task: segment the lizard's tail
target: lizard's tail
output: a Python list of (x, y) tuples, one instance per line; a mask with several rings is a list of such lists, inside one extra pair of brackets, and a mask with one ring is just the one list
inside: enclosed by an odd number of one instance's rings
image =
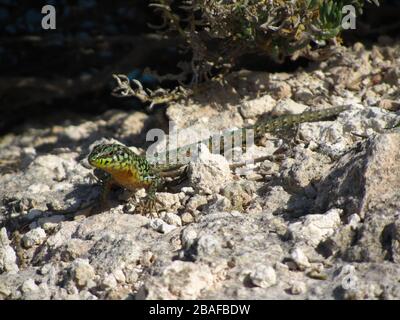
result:
[(255, 125), (254, 129), (256, 138), (260, 136), (267, 132), (273, 132), (285, 128), (289, 127), (305, 122), (310, 122), (321, 121), (326, 119), (337, 115), (348, 108), (348, 106), (341, 106), (327, 109), (323, 109), (315, 111), (309, 111), (298, 114), (285, 115), (274, 118), (268, 120)]

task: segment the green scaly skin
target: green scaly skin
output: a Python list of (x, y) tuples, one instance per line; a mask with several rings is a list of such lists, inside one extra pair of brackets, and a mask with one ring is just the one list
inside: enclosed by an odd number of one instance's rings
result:
[[(148, 192), (147, 198), (144, 204), (144, 209), (148, 208), (153, 209), (156, 199), (156, 191), (164, 184), (163, 177), (167, 171), (174, 170), (188, 163), (184, 162), (171, 164), (168, 161), (174, 155), (181, 155), (190, 156), (187, 151), (201, 144), (205, 144), (211, 150), (212, 142), (215, 142), (215, 136), (210, 138), (172, 150), (156, 154), (151, 159), (147, 160), (146, 157), (137, 155), (127, 147), (117, 144), (101, 144), (96, 146), (90, 154), (88, 158), (90, 164), (96, 168), (108, 173), (109, 177), (105, 184), (103, 195), (103, 201), (107, 196), (108, 191), (111, 185), (115, 184), (133, 191), (139, 188), (146, 188)], [(254, 136), (256, 139), (261, 138), (266, 132), (275, 132), (302, 123), (320, 121), (337, 115), (348, 108), (345, 106), (315, 111), (310, 111), (298, 114), (285, 115), (259, 122), (254, 125), (228, 132), (228, 136), (233, 136), (238, 133), (242, 134), (244, 140), (246, 137), (246, 130), (254, 130)], [(224, 150), (224, 140), (227, 136), (225, 135), (220, 138), (220, 152)], [(168, 163), (161, 164), (156, 161), (160, 159), (167, 159)]]

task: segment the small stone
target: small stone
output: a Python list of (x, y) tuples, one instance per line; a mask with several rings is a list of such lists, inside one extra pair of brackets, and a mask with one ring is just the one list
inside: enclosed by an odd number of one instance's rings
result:
[(148, 299), (150, 300), (159, 299), (163, 300), (168, 299), (187, 299), (191, 300), (200, 298), (202, 292), (211, 289), (216, 280), (216, 276), (207, 264), (197, 263), (175, 260), (170, 263), (160, 274), (151, 276), (139, 290), (136, 299)]
[(4, 283), (2, 282), (0, 282), (0, 300), (6, 299), (8, 297), (12, 294), (12, 292), (11, 288)]
[(39, 291), (39, 287), (38, 287), (35, 282), (32, 278), (28, 278), (30, 279), (25, 280), (22, 285), (21, 287), (21, 291), (25, 294), (31, 294), (35, 292)]
[(300, 88), (295, 94), (295, 99), (302, 102), (307, 104), (310, 103), (315, 96), (308, 88)]
[(244, 118), (253, 118), (263, 114), (271, 111), (275, 105), (276, 103), (275, 99), (274, 99), (269, 95), (264, 95), (262, 97), (244, 102), (241, 107), (240, 110), (241, 113)]
[(191, 212), (192, 212), (197, 209), (201, 206), (207, 204), (207, 197), (203, 195), (199, 195), (197, 194), (190, 198), (186, 206), (186, 209)]
[(188, 212), (184, 212), (181, 217), (182, 224), (184, 224), (184, 225), (192, 223), (194, 221), (194, 217)]
[(197, 243), (197, 254), (200, 256), (206, 256), (206, 255), (210, 256), (212, 255), (222, 247), (221, 241), (215, 236), (210, 234), (206, 234), (199, 237)]
[(348, 225), (354, 230), (356, 230), (361, 220), (360, 216), (357, 214), (353, 214), (349, 217), (348, 221)]
[(207, 207), (206, 213), (207, 212), (208, 213), (225, 212), (229, 211), (233, 209), (232, 206), (231, 202), (228, 198), (218, 194), (217, 194), (213, 196), (213, 199)]
[(181, 218), (177, 215), (173, 213), (169, 212), (166, 212), (162, 217), (163, 220), (167, 223), (171, 225), (180, 226), (182, 226), (182, 222)]
[(6, 228), (5, 229), (4, 227), (0, 229), (0, 274), (4, 272), (8, 272), (15, 273), (19, 271), (18, 265), (16, 263), (16, 255), (14, 250), (10, 245), (10, 241), (8, 238)]
[(116, 269), (115, 271), (114, 269), (113, 275), (117, 281), (117, 282), (122, 283), (124, 283), (126, 280), (126, 278), (122, 270), (120, 269)]
[(196, 231), (192, 228), (190, 227), (188, 227), (184, 229), (181, 236), (181, 239), (183, 247), (187, 249), (191, 247), (198, 235)]
[(90, 265), (88, 260), (79, 258), (73, 262), (72, 269), (72, 275), (75, 282), (78, 287), (82, 288), (87, 287), (89, 283), (93, 280), (95, 276), (95, 272), (94, 268)]
[(113, 274), (106, 274), (101, 284), (102, 284), (102, 287), (106, 289), (113, 289), (117, 287), (117, 281)]
[(157, 200), (161, 203), (162, 207), (168, 210), (172, 211), (176, 211), (180, 208), (181, 204), (180, 200), (180, 195), (178, 194), (164, 192), (161, 192), (157, 193)]
[(28, 187), (27, 190), (30, 194), (36, 194), (49, 192), (50, 190), (49, 186), (41, 183), (36, 183), (38, 184), (33, 184)]
[(300, 248), (296, 248), (292, 251), (291, 256), (292, 260), (295, 262), (299, 270), (304, 270), (308, 267), (310, 267), (310, 263), (307, 257), (304, 253)]
[(290, 98), (292, 94), (291, 88), (290, 85), (284, 82), (279, 82), (271, 86), (271, 88), (270, 88), (275, 98), (279, 100), (279, 99), (283, 99)]
[(23, 246), (26, 248), (30, 248), (34, 246), (34, 245), (38, 245), (42, 244), (45, 240), (46, 238), (46, 234), (45, 230), (39, 227), (32, 230), (31, 230), (24, 235), (22, 239)]
[(155, 218), (157, 219), (152, 219), (149, 223), (149, 227), (157, 231), (165, 234), (170, 232), (177, 228), (176, 227), (176, 226), (168, 224), (161, 219), (159, 218)]
[(315, 279), (322, 280), (326, 280), (328, 276), (327, 275), (324, 271), (324, 265), (321, 263), (315, 263), (317, 264), (313, 264), (312, 266), (307, 273), (306, 273), (308, 277)]
[(137, 281), (139, 276), (136, 270), (132, 268), (131, 268), (124, 270), (125, 279), (126, 283), (132, 284), (136, 282)]
[(140, 264), (145, 267), (149, 267), (153, 264), (155, 260), (155, 256), (153, 252), (149, 251), (145, 251), (142, 256), (140, 260)]
[(333, 234), (336, 229), (340, 226), (341, 222), (340, 215), (343, 210), (337, 209), (330, 209), (327, 213), (323, 214), (314, 214), (308, 215), (304, 217), (302, 222), (297, 222), (290, 224), (288, 229), (292, 236), (295, 241), (304, 241), (309, 244), (315, 247), (322, 241)]
[(163, 224), (161, 227), (160, 232), (166, 234), (174, 230), (175, 228), (176, 230), (176, 226), (171, 225), (167, 224)]
[(307, 290), (306, 285), (304, 282), (296, 281), (295, 282), (294, 281), (289, 289), (290, 294), (295, 295), (297, 295), (304, 294), (306, 291)]
[(183, 187), (182, 189), (181, 187), (181, 192), (182, 192), (189, 195), (193, 195), (194, 193), (194, 189), (191, 187)]
[(255, 268), (249, 275), (250, 280), (252, 281), (253, 285), (263, 288), (267, 288), (272, 286), (276, 284), (277, 280), (276, 272), (272, 266), (262, 265), (264, 264), (258, 264)]
[(48, 263), (48, 264), (43, 265), (40, 269), (39, 271), (41, 275), (45, 275), (48, 274), (53, 267), (52, 264)]
[(188, 164), (188, 174), (189, 182), (194, 189), (199, 193), (206, 194), (211, 194), (218, 192), (232, 180), (232, 176), (228, 160), (223, 155), (210, 153), (208, 149), (205, 145), (201, 144), (200, 147), (200, 151), (197, 158)]
[(274, 109), (274, 114), (276, 115), (295, 114), (299, 114), (305, 111), (308, 107), (308, 106), (296, 102), (291, 99), (285, 99), (278, 102)]

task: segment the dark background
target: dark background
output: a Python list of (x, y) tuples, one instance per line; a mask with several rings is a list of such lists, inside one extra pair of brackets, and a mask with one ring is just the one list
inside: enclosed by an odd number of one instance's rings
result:
[[(181, 58), (178, 53), (176, 39), (162, 39), (153, 35), (153, 31), (147, 23), (157, 24), (162, 20), (148, 7), (149, 1), (141, 0), (100, 1), (92, 0), (70, 0), (24, 1), (0, 0), (0, 134), (21, 129), (34, 123), (44, 125), (53, 124), (66, 119), (82, 119), (100, 114), (112, 108), (128, 110), (137, 110), (144, 107), (136, 100), (131, 98), (127, 99), (115, 98), (110, 93), (115, 84), (111, 74), (122, 73), (141, 80), (145, 85), (152, 87), (157, 85), (154, 80), (141, 74), (144, 68), (149, 67), (161, 73), (177, 72), (176, 64)], [(364, 15), (357, 20), (357, 29), (345, 32), (343, 36), (346, 46), (360, 40), (368, 46), (376, 44), (383, 34), (398, 39), (400, 28), (400, 0), (382, 1), (379, 8), (372, 4), (366, 5)], [(266, 58), (257, 58), (249, 65), (244, 62), (242, 67), (259, 70), (275, 71), (292, 70), (301, 65), (307, 64), (307, 61), (292, 62), (288, 59), (283, 65), (277, 65)], [(41, 9), (46, 3), (56, 7), (56, 30), (43, 30), (41, 26), (42, 16)]]

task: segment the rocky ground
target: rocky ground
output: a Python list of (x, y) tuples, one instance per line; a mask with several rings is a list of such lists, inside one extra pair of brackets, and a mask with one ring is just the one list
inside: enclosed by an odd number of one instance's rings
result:
[(156, 215), (143, 216), (134, 213), (135, 199), (121, 189), (111, 195), (109, 210), (94, 212), (86, 207), (98, 197), (100, 188), (85, 160), (90, 149), (101, 140), (113, 140), (132, 146), (142, 145), (147, 131), (161, 120), (145, 113), (111, 110), (92, 121), (70, 122), (46, 128), (27, 127), (22, 132), (4, 136), (0, 143), (0, 299), (349, 299), (400, 299), (400, 133), (397, 129), (387, 130), (400, 121), (396, 112), (400, 107), (400, 45), (391, 39), (381, 37), (379, 45), (367, 49), (358, 43), (351, 48), (341, 48), (326, 61), (292, 73), (269, 73), (242, 71), (229, 75), (225, 84), (214, 84), (204, 93), (170, 105), (165, 113), (176, 129), (219, 130), (253, 124), (260, 115), (294, 113), (346, 104), (350, 107), (335, 120), (303, 124), (288, 132), (267, 135), (260, 145), (248, 148), (243, 160), (272, 155), (276, 157), (232, 170), (225, 158), (202, 151), (199, 161), (189, 164), (188, 179), (177, 189), (158, 193), (165, 210)]

